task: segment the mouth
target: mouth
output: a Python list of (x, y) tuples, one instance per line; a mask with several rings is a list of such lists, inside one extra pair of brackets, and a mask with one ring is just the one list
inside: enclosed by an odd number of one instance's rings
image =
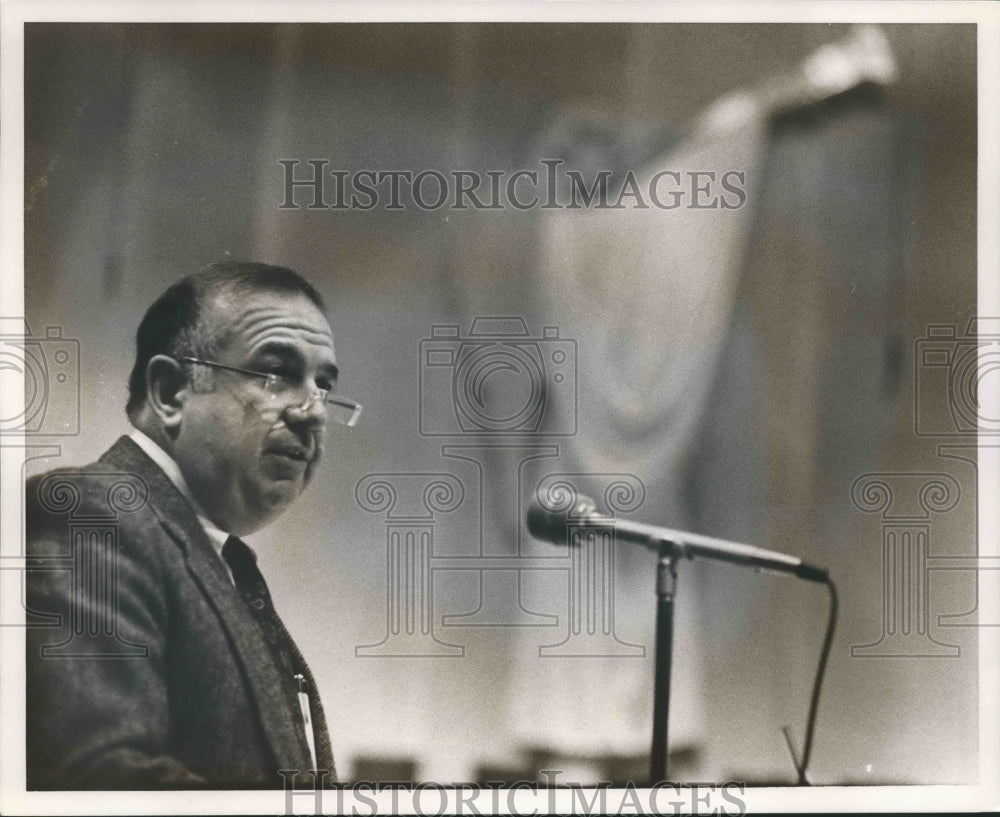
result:
[(300, 446), (292, 445), (280, 445), (268, 449), (266, 453), (270, 455), (279, 457), (297, 462), (308, 463), (312, 458), (312, 453), (307, 449)]
[(272, 476), (280, 480), (290, 479), (299, 482), (307, 483), (311, 481), (313, 472), (323, 453), (323, 445), (322, 434), (292, 434), (287, 432), (274, 434), (265, 442), (263, 453), (270, 465), (268, 469)]

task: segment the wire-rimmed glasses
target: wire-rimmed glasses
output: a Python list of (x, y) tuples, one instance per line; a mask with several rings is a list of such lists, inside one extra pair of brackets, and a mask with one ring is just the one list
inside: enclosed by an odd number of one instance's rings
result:
[(279, 374), (260, 372), (192, 357), (179, 357), (179, 361), (207, 366), (233, 372), (260, 379), (265, 393), (275, 400), (297, 391), (308, 390), (308, 396), (302, 404), (295, 406), (299, 411), (307, 411), (317, 402), (322, 402), (325, 406), (330, 419), (344, 426), (352, 427), (357, 423), (362, 411), (362, 404), (330, 394), (328, 389), (308, 387), (303, 383)]

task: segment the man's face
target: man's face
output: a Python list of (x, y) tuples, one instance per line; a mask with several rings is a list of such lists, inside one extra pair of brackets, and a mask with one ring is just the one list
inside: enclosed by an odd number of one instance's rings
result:
[(261, 291), (218, 294), (205, 308), (202, 318), (207, 331), (223, 329), (224, 341), (213, 362), (243, 369), (280, 375), (303, 385), (279, 396), (265, 391), (263, 379), (213, 368), (214, 389), (205, 393), (185, 386), (181, 422), (173, 453), (189, 485), (211, 520), (223, 530), (238, 535), (251, 533), (279, 516), (301, 493), (310, 480), (323, 451), (327, 410), (320, 399), (303, 409), (313, 389), (334, 389), (337, 371), (332, 332), (322, 312), (303, 294)]

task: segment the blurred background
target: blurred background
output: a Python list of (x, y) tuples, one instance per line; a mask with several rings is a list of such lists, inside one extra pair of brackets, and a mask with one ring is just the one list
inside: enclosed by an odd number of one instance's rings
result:
[[(148, 305), (174, 280), (226, 255), (288, 265), (311, 277), (329, 301), (342, 373), (340, 391), (366, 407), (358, 428), (331, 430), (326, 465), (294, 512), (253, 538), (279, 610), (318, 676), (341, 776), (351, 780), (544, 780), (542, 770), (560, 770), (559, 782), (644, 780), (651, 734), (655, 556), (629, 545), (569, 552), (531, 539), (521, 522), (529, 499), (565, 487), (591, 495), (607, 513), (770, 547), (829, 567), (841, 591), (841, 613), (820, 708), (810, 779), (823, 784), (959, 783), (977, 780), (977, 624), (973, 556), (976, 550), (975, 390), (976, 230), (976, 33), (974, 25), (883, 25), (870, 72), (851, 65), (856, 32), (846, 25), (568, 24), (29, 24), (25, 27), (25, 302), (30, 330), (47, 345), (79, 356), (79, 392), (54, 390), (39, 434), (62, 453), (29, 461), (28, 472), (94, 460), (128, 427), (124, 410), (135, 328)], [(800, 749), (828, 606), (822, 587), (711, 562), (680, 565), (671, 719), (671, 777), (790, 785), (796, 777), (782, 727)], [(312, 176), (312, 159), (324, 170), (511, 174), (557, 160), (590, 183), (605, 169), (616, 191), (631, 170), (640, 182), (665, 169), (679, 174), (680, 208), (572, 209), (565, 175), (553, 190), (563, 207), (403, 207), (360, 209), (311, 208), (312, 190), (285, 184)], [(697, 209), (689, 173), (698, 171), (714, 196), (740, 206)], [(716, 185), (727, 170), (739, 173), (743, 202)]]

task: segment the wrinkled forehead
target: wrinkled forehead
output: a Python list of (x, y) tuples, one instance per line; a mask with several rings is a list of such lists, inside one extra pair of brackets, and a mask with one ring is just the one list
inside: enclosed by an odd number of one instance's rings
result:
[(279, 345), (298, 346), (315, 353), (330, 357), (334, 355), (333, 333), (323, 312), (304, 293), (264, 290), (228, 289), (213, 294), (207, 301), (201, 317), (202, 324), (222, 348), (237, 347), (244, 351), (251, 352), (265, 345)]

